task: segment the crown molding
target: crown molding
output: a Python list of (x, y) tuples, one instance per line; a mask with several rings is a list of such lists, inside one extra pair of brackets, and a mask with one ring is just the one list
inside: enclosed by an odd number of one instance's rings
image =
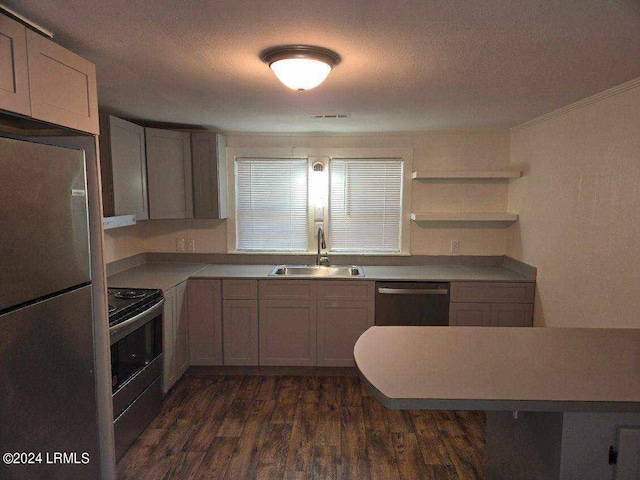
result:
[(634, 79), (611, 88), (604, 91), (581, 100), (538, 117), (526, 122), (513, 127), (509, 130), (512, 133), (519, 131), (523, 129), (565, 114), (575, 110), (579, 109), (613, 96), (617, 95), (634, 88), (640, 87), (640, 77)]

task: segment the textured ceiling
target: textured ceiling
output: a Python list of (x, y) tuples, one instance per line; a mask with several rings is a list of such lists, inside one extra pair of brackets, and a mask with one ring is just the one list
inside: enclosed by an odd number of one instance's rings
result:
[[(195, 125), (227, 131), (326, 132), (408, 131), (442, 129), (490, 129), (510, 127), (634, 78), (640, 77), (640, 0), (340, 0), (305, 1), (287, 0), (66, 0), (0, 0), (6, 5), (56, 33), (56, 41), (97, 63), (99, 103), (104, 109), (126, 117), (150, 121)], [(336, 50), (343, 59), (320, 88), (301, 93), (284, 88), (258, 56), (265, 47), (289, 43), (318, 45)], [(311, 113), (349, 113), (348, 119), (310, 119)]]

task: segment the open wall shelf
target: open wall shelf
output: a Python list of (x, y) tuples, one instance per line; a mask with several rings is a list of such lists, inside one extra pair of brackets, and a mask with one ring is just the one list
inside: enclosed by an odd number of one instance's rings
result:
[(417, 180), (438, 179), (511, 179), (521, 177), (521, 171), (510, 171), (504, 170), (506, 171), (414, 171), (412, 174), (412, 178)]
[(504, 212), (498, 213), (412, 213), (410, 218), (414, 221), (419, 222), (516, 222), (518, 219), (518, 215)]

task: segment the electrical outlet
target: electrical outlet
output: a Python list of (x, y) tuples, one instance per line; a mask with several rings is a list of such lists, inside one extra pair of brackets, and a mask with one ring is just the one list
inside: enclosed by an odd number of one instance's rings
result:
[(460, 241), (458, 240), (452, 240), (450, 244), (450, 253), (455, 254), (459, 253), (460, 249)]
[(185, 238), (177, 238), (176, 241), (176, 251), (183, 252), (186, 250), (186, 243)]
[(195, 252), (195, 239), (191, 238), (189, 238), (188, 240), (187, 238), (186, 249), (189, 252)]

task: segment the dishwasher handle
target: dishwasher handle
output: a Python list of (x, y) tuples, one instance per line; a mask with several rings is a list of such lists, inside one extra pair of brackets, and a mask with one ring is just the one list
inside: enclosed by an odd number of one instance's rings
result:
[(400, 288), (378, 287), (378, 294), (405, 295), (447, 295), (449, 292), (449, 290), (445, 288), (417, 289), (411, 288)]

